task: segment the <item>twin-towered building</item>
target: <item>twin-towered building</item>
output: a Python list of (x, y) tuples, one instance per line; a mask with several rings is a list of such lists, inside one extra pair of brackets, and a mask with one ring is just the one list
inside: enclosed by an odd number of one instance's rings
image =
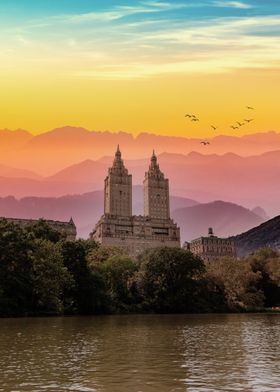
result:
[(149, 169), (145, 174), (144, 183), (144, 216), (134, 216), (132, 213), (132, 177), (124, 165), (119, 147), (118, 146), (113, 165), (108, 171), (108, 175), (105, 180), (104, 189), (104, 214), (96, 225), (94, 230), (91, 234), (91, 238), (105, 246), (116, 246), (124, 248), (127, 253), (133, 257), (147, 249), (161, 246), (176, 247), (180, 247), (180, 230), (170, 217), (169, 188), (169, 181), (164, 176), (159, 167), (156, 156), (154, 152), (151, 158)]

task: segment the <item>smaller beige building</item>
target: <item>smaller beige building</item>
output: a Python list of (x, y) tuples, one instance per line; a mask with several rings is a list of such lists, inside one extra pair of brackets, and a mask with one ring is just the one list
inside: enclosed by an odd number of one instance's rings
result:
[[(67, 240), (72, 241), (76, 240), (77, 232), (76, 227), (74, 222), (72, 218), (71, 218), (69, 222), (58, 221), (50, 220), (45, 220), (46, 223), (53, 229), (63, 234), (65, 234)], [(38, 222), (38, 220), (36, 219), (32, 219), (12, 218), (3, 218), (1, 219), (5, 219), (9, 222), (11, 222), (20, 226), (23, 227), (29, 226)]]
[(189, 250), (194, 254), (199, 256), (205, 261), (211, 261), (216, 260), (220, 258), (227, 257), (236, 257), (236, 251), (235, 244), (233, 240), (229, 238), (220, 238), (214, 235), (212, 228), (209, 228), (208, 235), (207, 237), (201, 237), (192, 241), (188, 246)]

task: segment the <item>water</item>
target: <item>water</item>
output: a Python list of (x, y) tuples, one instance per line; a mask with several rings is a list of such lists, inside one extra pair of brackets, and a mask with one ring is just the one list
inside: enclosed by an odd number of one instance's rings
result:
[(0, 391), (11, 392), (35, 391), (126, 392), (169, 392), (185, 391), (192, 392), (225, 391), (263, 392), (280, 391), (280, 315), (271, 315), (248, 315), (147, 315), (113, 316), (25, 319), (0, 319)]

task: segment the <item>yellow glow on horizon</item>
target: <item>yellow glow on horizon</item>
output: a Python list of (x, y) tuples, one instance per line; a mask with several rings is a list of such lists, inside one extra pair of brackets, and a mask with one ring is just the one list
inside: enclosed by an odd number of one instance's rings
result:
[[(66, 125), (80, 126), (93, 130), (125, 131), (136, 135), (142, 132), (190, 137), (210, 137), (216, 134), (240, 135), (271, 130), (280, 130), (280, 121), (278, 113), (278, 104), (280, 75), (277, 70), (245, 69), (237, 71), (218, 74), (190, 74), (151, 76), (146, 78), (127, 80), (97, 80), (69, 77), (69, 75), (30, 69), (30, 72), (22, 71), (13, 72), (13, 70), (2, 72), (3, 77), (0, 100), (1, 109), (0, 128), (23, 128), (31, 131), (35, 134)], [(236, 131), (231, 130), (230, 125), (247, 117), (255, 118), (253, 122)], [(200, 118), (200, 122), (192, 123), (183, 116), (188, 112), (196, 114)], [(257, 109), (253, 112), (248, 112), (245, 105), (252, 105)], [(214, 133), (210, 125), (218, 125), (218, 130)]]

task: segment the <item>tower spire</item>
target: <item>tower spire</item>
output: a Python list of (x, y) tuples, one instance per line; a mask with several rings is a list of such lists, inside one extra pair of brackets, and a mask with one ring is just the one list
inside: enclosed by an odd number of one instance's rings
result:
[(155, 167), (157, 164), (157, 159), (154, 148), (153, 151), (151, 159), (151, 167)]
[(121, 158), (121, 153), (120, 148), (118, 143), (116, 153), (115, 152), (115, 157), (117, 157)]
[(153, 148), (153, 154), (152, 152), (151, 160), (149, 168), (149, 173), (154, 175), (161, 176), (162, 176), (162, 174), (159, 168), (158, 162), (157, 161), (157, 157), (155, 153), (155, 151)]
[(114, 157), (113, 167), (123, 168), (124, 167), (121, 155), (121, 153), (120, 148), (118, 143), (117, 148), (117, 149), (115, 153), (115, 159)]

